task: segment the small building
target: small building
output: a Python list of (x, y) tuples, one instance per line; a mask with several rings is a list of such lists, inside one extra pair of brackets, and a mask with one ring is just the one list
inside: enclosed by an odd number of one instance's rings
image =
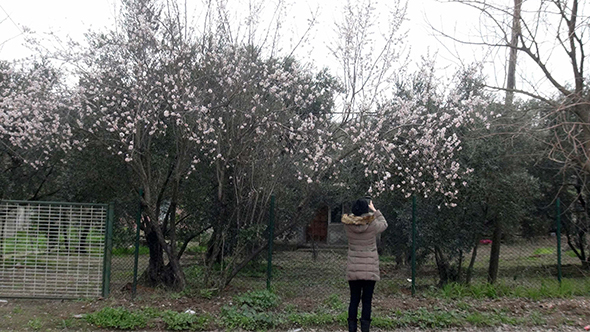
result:
[(349, 210), (348, 204), (339, 204), (341, 205), (333, 206), (323, 205), (318, 208), (315, 215), (308, 225), (303, 227), (303, 235), (300, 239), (299, 244), (304, 246), (314, 244), (328, 246), (347, 246), (347, 240), (344, 227), (341, 221), (342, 213), (347, 207)]

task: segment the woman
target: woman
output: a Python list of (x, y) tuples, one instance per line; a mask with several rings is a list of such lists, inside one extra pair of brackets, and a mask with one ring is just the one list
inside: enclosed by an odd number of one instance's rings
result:
[(379, 264), (379, 260), (376, 243), (376, 236), (387, 228), (387, 223), (381, 212), (375, 209), (370, 199), (360, 199), (355, 201), (352, 207), (352, 214), (343, 215), (342, 219), (348, 240), (347, 279), (349, 283), (350, 291), (350, 302), (348, 312), (348, 322), (349, 332), (357, 332), (357, 316), (359, 304), (362, 298), (361, 327), (361, 332), (369, 332), (371, 317), (371, 305), (372, 297), (376, 281), (380, 280)]

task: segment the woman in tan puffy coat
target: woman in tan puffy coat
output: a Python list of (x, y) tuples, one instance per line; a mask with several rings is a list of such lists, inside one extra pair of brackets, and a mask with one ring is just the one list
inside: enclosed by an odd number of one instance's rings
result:
[(375, 209), (371, 200), (367, 199), (359, 199), (352, 205), (352, 214), (343, 215), (342, 219), (348, 240), (348, 250), (347, 267), (346, 272), (351, 294), (348, 312), (348, 322), (349, 332), (357, 332), (357, 317), (359, 304), (362, 298), (361, 327), (361, 332), (368, 332), (370, 327), (371, 317), (371, 305), (372, 297), (376, 281), (380, 280), (379, 264), (379, 260), (376, 243), (376, 236), (387, 228), (387, 223), (381, 212)]

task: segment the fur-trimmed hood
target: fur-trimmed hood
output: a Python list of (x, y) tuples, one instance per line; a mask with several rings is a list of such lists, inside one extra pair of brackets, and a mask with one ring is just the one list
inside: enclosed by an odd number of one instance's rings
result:
[(341, 219), (342, 223), (349, 225), (368, 225), (375, 220), (375, 214), (373, 213), (367, 213), (360, 216), (357, 216), (353, 214), (344, 214)]

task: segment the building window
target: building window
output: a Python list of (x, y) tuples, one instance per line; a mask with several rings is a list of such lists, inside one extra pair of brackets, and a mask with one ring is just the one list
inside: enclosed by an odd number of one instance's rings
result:
[(341, 204), (338, 205), (332, 208), (331, 213), (331, 223), (341, 223), (342, 213), (342, 209), (343, 205)]

